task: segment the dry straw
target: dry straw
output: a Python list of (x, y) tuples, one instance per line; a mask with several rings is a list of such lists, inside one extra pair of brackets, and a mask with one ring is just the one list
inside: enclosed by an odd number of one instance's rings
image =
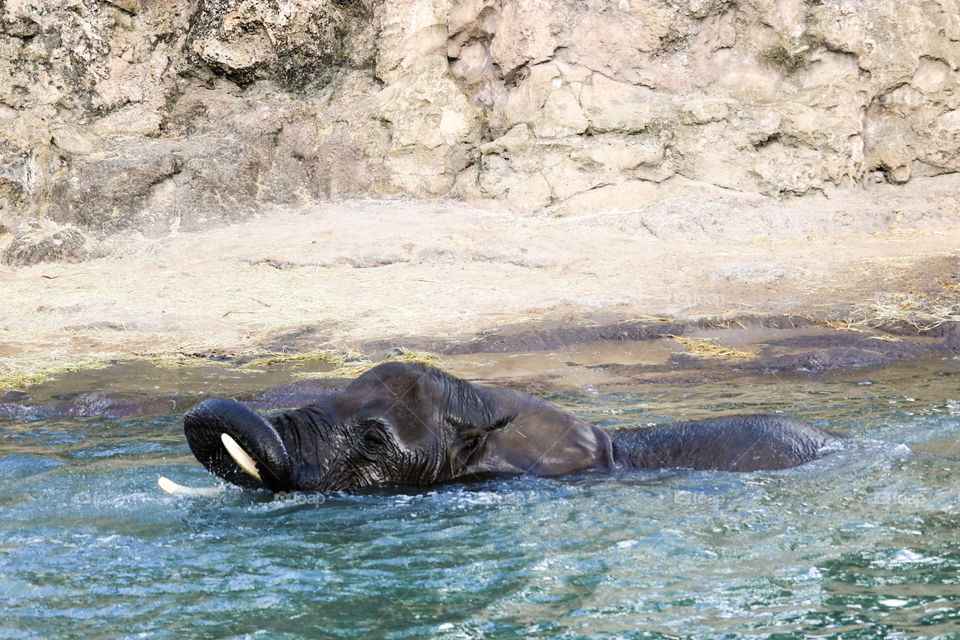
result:
[(701, 357), (733, 359), (749, 359), (755, 357), (755, 352), (737, 350), (723, 346), (711, 339), (687, 337), (668, 335), (669, 338), (685, 347), (688, 352)]

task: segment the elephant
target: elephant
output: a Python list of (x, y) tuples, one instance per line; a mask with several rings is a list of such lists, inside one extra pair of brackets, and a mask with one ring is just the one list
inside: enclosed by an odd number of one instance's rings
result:
[(683, 468), (740, 472), (785, 469), (817, 458), (841, 436), (781, 415), (738, 415), (640, 428), (600, 429), (541, 399), (515, 390), (478, 385), (425, 365), (390, 362), (369, 369), (341, 391), (320, 398), (307, 406), (265, 418), (235, 400), (214, 398), (203, 401), (184, 416), (185, 436), (194, 455), (211, 472), (234, 485), (280, 492), (298, 491), (319, 492), (357, 489), (385, 485), (423, 485), (471, 481), (514, 475), (557, 476), (635, 469)]

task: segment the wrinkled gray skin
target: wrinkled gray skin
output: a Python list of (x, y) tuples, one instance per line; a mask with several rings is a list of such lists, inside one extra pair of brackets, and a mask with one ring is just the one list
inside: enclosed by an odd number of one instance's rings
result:
[[(206, 399), (183, 418), (186, 436), (194, 455), (208, 470), (234, 484), (277, 491), (317, 491), (344, 490), (388, 484), (422, 485), (521, 474), (549, 476), (620, 469), (650, 469), (670, 467), (740, 471), (788, 468), (811, 460), (836, 437), (810, 425), (775, 415), (734, 416), (641, 429), (603, 431), (544, 401), (513, 390), (478, 386), (423, 365), (388, 363), (377, 366), (354, 380), (346, 389), (305, 407), (265, 419), (233, 400)], [(255, 461), (261, 482), (244, 472), (225, 451), (219, 434), (228, 433)]]

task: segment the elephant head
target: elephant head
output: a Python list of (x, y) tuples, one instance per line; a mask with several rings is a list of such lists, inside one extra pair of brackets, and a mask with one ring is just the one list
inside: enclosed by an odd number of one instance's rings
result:
[[(204, 401), (184, 417), (185, 434), (195, 456), (209, 471), (239, 486), (277, 491), (319, 491), (351, 489), (392, 483), (423, 485), (502, 472), (565, 472), (593, 466), (596, 455), (609, 457), (609, 443), (603, 434), (551, 405), (512, 390), (481, 387), (425, 366), (389, 362), (367, 371), (341, 392), (330, 395), (313, 404), (266, 419), (234, 400), (212, 399)], [(533, 423), (538, 437), (551, 439), (548, 446), (522, 432)]]

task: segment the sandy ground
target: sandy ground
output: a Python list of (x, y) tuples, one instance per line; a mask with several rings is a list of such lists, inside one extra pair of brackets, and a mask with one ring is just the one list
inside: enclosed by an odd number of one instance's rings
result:
[(364, 343), (421, 336), (457, 339), (503, 325), (560, 318), (667, 316), (671, 318), (797, 314), (836, 319), (856, 319), (869, 314), (876, 303), (921, 291), (955, 294), (960, 270), (960, 226), (906, 230), (893, 223), (888, 231), (836, 233), (827, 237), (762, 234), (749, 238), (709, 240), (683, 236), (657, 237), (609, 216), (525, 217), (448, 202), (403, 201), (350, 201), (270, 214), (235, 226), (135, 242), (105, 258), (79, 264), (47, 264), (21, 269), (0, 268), (0, 376), (92, 360), (123, 359), (146, 355), (263, 353), (288, 348), (357, 347)]

